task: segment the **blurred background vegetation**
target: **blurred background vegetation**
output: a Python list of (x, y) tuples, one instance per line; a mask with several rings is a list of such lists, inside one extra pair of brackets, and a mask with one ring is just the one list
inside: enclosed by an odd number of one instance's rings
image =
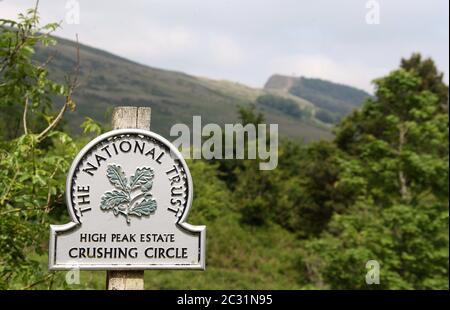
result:
[[(0, 19), (0, 289), (104, 289), (106, 273), (82, 271), (80, 285), (67, 285), (64, 272), (48, 272), (47, 265), (49, 223), (68, 222), (64, 198), (65, 176), (75, 155), (92, 137), (108, 130), (108, 116), (113, 105), (149, 105), (154, 109), (152, 127), (165, 134), (174, 121), (189, 123), (194, 115), (203, 115), (210, 122), (279, 123), (284, 138), (280, 144), (278, 169), (260, 172), (257, 160), (188, 161), (194, 182), (195, 197), (188, 223), (208, 226), (206, 272), (180, 271), (145, 271), (145, 284), (147, 289), (448, 289), (449, 266), (448, 199), (449, 149), (448, 138), (448, 88), (433, 61), (415, 53), (386, 76), (376, 79), (374, 97), (350, 87), (314, 79), (273, 76), (262, 90), (223, 81), (215, 81), (141, 66), (100, 51), (63, 40), (59, 45), (51, 35), (58, 24), (40, 25), (37, 10), (32, 8), (16, 21)], [(366, 263), (376, 259), (381, 266), (380, 285), (369, 286), (365, 283)]]

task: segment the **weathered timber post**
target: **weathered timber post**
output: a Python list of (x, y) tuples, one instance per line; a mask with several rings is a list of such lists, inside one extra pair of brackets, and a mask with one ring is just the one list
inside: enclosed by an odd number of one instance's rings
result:
[[(113, 109), (112, 120), (112, 125), (113, 129), (127, 129), (129, 128), (150, 130), (151, 114), (151, 108), (143, 107), (117, 107)], [(115, 271), (107, 271), (106, 285), (108, 290), (144, 290), (144, 270), (117, 270)]]

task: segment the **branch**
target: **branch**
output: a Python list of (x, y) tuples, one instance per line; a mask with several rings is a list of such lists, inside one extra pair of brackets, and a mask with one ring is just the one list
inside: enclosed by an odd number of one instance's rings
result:
[[(47, 199), (47, 203), (45, 208), (45, 212), (48, 213), (51, 211), (50, 205), (51, 201), (51, 187), (49, 182), (48, 188)], [(58, 169), (58, 167), (56, 167), (50, 177), (50, 179), (53, 179)]]
[[(50, 204), (46, 204), (41, 206), (25, 208), (16, 208), (1, 212), (0, 211), (0, 216), (2, 216), (15, 213), (30, 211), (43, 211), (47, 213), (48, 213), (54, 209), (54, 207), (50, 208)], [(56, 197), (55, 202), (60, 200), (65, 195), (61, 194)]]
[[(22, 39), (20, 43), (14, 47), (14, 48), (11, 52), (11, 40), (9, 43), (9, 56), (4, 59), (1, 64), (0, 73), (4, 71), (12, 62), (17, 55), (19, 51), (23, 48), (30, 38), (32, 38), (32, 33), (30, 33), (30, 29), (26, 28), (25, 30), (19, 28), (17, 32), (16, 33), (16, 39), (18, 43), (19, 41), (19, 32), (22, 31)], [(37, 12), (38, 10), (39, 4), (39, 0), (37, 0), (33, 11), (33, 21), (35, 25), (36, 23)]]
[(13, 177), (11, 181), (9, 182), (8, 187), (2, 196), (0, 202), (0, 207), (2, 207), (8, 199), (8, 196), (11, 191), (12, 187), (14, 184), (17, 178), (18, 174), (18, 169), (16, 169), (16, 170)]
[(130, 201), (129, 205), (130, 207), (138, 200), (143, 197), (146, 197), (144, 196), (148, 193), (142, 192), (144, 193), (141, 193), (136, 196)]
[(25, 104), (23, 115), (23, 120), (24, 134), (27, 135), (28, 135), (27, 120), (27, 114), (29, 102), (29, 99), (26, 95)]
[(39, 142), (40, 142), (47, 136), (49, 132), (55, 128), (61, 120), (65, 112), (66, 111), (70, 101), (70, 97), (68, 95), (66, 98), (66, 101), (64, 105), (57, 116), (49, 126), (38, 135), (37, 140)]
[[(8, 52), (9, 54), (4, 60), (2, 63), (2, 67), (0, 69), (0, 73), (2, 73), (13, 61), (17, 54), (23, 47), (27, 42), (28, 38), (29, 37), (26, 37), (22, 39), (22, 40), (19, 44), (15, 46), (13, 50)], [(18, 32), (17, 30), (16, 35), (18, 38)]]
[[(408, 181), (406, 176), (403, 170), (400, 170), (398, 173), (399, 182), (400, 186), (400, 194), (402, 201), (407, 202), (409, 203), (411, 198), (410, 193), (408, 186)], [(401, 155), (403, 151), (403, 148), (406, 143), (406, 136), (409, 130), (408, 126), (402, 123), (399, 126), (399, 139), (398, 154)]]
[(37, 0), (35, 5), (33, 17), (35, 20), (36, 18), (39, 5), (39, 1), (41, 0)]
[(53, 51), (46, 60), (45, 62), (41, 63), (38, 64), (39, 69), (45, 69), (52, 61), (56, 55), (58, 53), (55, 51)]
[(70, 76), (67, 79), (67, 83), (69, 88), (67, 93), (65, 102), (63, 106), (55, 119), (51, 122), (49, 126), (40, 133), (37, 138), (38, 142), (41, 142), (48, 134), (52, 130), (57, 126), (63, 117), (66, 110), (72, 103), (72, 96), (75, 90), (78, 86), (78, 78), (80, 70), (80, 48), (78, 40), (78, 35), (76, 35), (77, 49), (76, 48), (77, 54), (77, 59), (75, 67), (73, 80)]
[(54, 277), (55, 276), (55, 272), (54, 274), (53, 272), (49, 274), (40, 280), (37, 281), (27, 286), (22, 288), (22, 290), (27, 290), (41, 283), (45, 282), (50, 279)]

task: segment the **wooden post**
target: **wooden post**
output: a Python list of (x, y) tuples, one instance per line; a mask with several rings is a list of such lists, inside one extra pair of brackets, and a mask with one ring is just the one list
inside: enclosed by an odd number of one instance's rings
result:
[[(133, 128), (150, 130), (151, 112), (151, 108), (145, 107), (117, 107), (113, 109), (112, 120), (112, 125), (113, 129), (120, 129)], [(108, 290), (144, 290), (144, 270), (115, 270), (113, 271), (107, 271), (106, 285)]]
[(145, 107), (117, 107), (113, 109), (112, 120), (112, 125), (113, 129), (121, 129), (132, 128), (150, 130), (151, 114), (151, 108)]

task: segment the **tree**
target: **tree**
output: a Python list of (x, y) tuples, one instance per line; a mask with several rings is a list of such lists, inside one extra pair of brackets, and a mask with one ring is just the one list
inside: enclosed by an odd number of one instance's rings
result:
[[(236, 188), (237, 180), (237, 175), (240, 170), (244, 169), (243, 161), (235, 159), (229, 160), (218, 160), (218, 168), (221, 172), (220, 176), (226, 183), (229, 188), (233, 190)], [(244, 127), (249, 124), (257, 126), (259, 124), (263, 124), (265, 120), (264, 116), (261, 112), (257, 112), (255, 105), (251, 105), (247, 107), (241, 106), (238, 107), (238, 113), (241, 123)], [(248, 136), (244, 136), (244, 154), (248, 153)], [(226, 150), (225, 137), (225, 132), (222, 138), (222, 150)], [(233, 158), (236, 158), (236, 151), (237, 150), (233, 149)], [(234, 141), (236, 138), (234, 135), (233, 137)]]
[[(39, 283), (46, 282), (50, 283), (55, 274), (43, 270), (33, 254), (43, 254), (43, 242), (47, 237), (50, 213), (56, 208), (63, 206), (64, 181), (65, 175), (78, 148), (76, 144), (69, 135), (56, 129), (60, 123), (67, 109), (76, 107), (71, 97), (77, 86), (78, 65), (75, 69), (74, 75), (67, 77), (65, 85), (49, 80), (47, 66), (50, 59), (43, 63), (36, 63), (33, 59), (34, 49), (39, 45), (46, 47), (56, 42), (50, 35), (59, 26), (54, 23), (40, 26), (37, 3), (35, 8), (28, 10), (26, 14), (20, 14), (17, 21), (0, 19), (0, 106), (3, 111), (20, 112), (20, 117), (2, 114), (2, 122), (6, 129), (11, 129), (0, 142), (0, 288), (18, 288), (10, 283), (22, 283), (23, 287), (30, 288)], [(55, 116), (52, 101), (54, 97), (64, 97), (64, 105)]]
[[(448, 197), (448, 190), (446, 185), (448, 181), (448, 163), (444, 163), (448, 155), (448, 112), (441, 110), (441, 103), (438, 95), (430, 90), (423, 90), (421, 77), (414, 71), (407, 71), (400, 69), (393, 72), (386, 77), (375, 81), (377, 89), (375, 99), (368, 99), (362, 109), (354, 113), (338, 126), (336, 142), (339, 147), (350, 154), (361, 159), (368, 179), (367, 189), (371, 191), (375, 198), (382, 200), (386, 198), (399, 196), (404, 203), (419, 199), (422, 194), (429, 190), (440, 197)], [(398, 195), (385, 195), (397, 193)]]
[[(329, 226), (328, 230), (319, 238), (306, 241), (304, 245), (305, 252), (301, 259), (301, 264), (305, 269), (310, 271), (304, 282), (316, 284), (321, 282), (326, 283), (326, 287), (334, 289), (448, 289), (448, 207), (444, 204), (435, 203), (423, 204), (415, 206), (398, 204), (380, 209), (378, 205), (370, 204), (366, 201), (362, 201), (353, 207), (351, 212), (341, 215), (335, 215)], [(365, 281), (365, 277), (368, 270), (365, 265), (370, 260), (376, 260), (380, 265), (380, 285), (369, 285)]]
[(439, 72), (434, 62), (431, 58), (423, 59), (419, 53), (415, 53), (408, 59), (401, 59), (401, 68), (413, 72), (421, 78), (420, 90), (428, 90), (437, 95), (439, 99), (440, 108), (444, 110), (448, 110), (449, 92), (448, 86), (443, 81), (444, 76), (442, 72)]
[[(312, 263), (320, 262), (317, 274), (311, 277), (324, 280), (332, 288), (369, 288), (363, 280), (367, 270), (363, 267), (368, 260), (377, 260), (381, 266), (381, 285), (376, 288), (411, 289), (448, 288), (448, 251), (449, 247), (448, 224), (449, 151), (448, 136), (448, 109), (442, 109), (444, 96), (441, 78), (430, 59), (422, 63), (417, 55), (410, 60), (402, 62), (402, 67), (375, 81), (376, 88), (375, 97), (367, 100), (363, 107), (341, 122), (336, 131), (336, 144), (349, 157), (340, 164), (341, 172), (336, 184), (343, 188), (353, 187), (358, 189), (354, 194), (354, 203), (343, 213), (334, 214), (327, 230), (319, 238), (308, 241), (305, 246), (306, 253), (302, 260), (303, 266), (310, 267)], [(321, 253), (320, 259), (316, 253)]]
[(296, 101), (292, 99), (273, 95), (271, 94), (266, 94), (258, 97), (256, 101), (257, 105), (265, 106), (274, 109), (298, 119), (306, 118), (307, 113), (301, 109)]

